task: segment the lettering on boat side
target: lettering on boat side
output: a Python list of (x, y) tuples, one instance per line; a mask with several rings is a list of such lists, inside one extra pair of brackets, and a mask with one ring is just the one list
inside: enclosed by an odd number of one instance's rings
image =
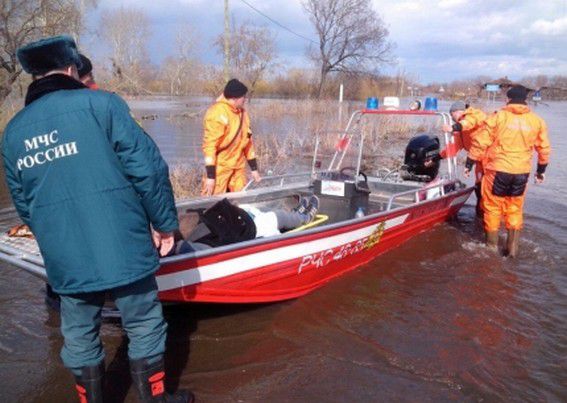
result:
[(373, 232), (368, 236), (351, 243), (332, 248), (312, 254), (304, 256), (298, 268), (298, 275), (306, 268), (320, 268), (325, 266), (334, 261), (342, 260), (346, 257), (371, 248), (378, 244), (384, 232), (386, 225), (385, 221), (378, 224)]
[(376, 245), (380, 240), (382, 236), (385, 229), (385, 222), (381, 222), (373, 232), (368, 238), (365, 244), (365, 249), (369, 249)]

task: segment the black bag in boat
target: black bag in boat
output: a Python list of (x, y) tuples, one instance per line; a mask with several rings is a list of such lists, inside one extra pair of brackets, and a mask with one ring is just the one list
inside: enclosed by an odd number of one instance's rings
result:
[(215, 247), (250, 240), (256, 238), (256, 228), (253, 220), (247, 212), (240, 208), (230, 203), (228, 199), (224, 198), (203, 212), (201, 220), (207, 227), (210, 233), (194, 241)]

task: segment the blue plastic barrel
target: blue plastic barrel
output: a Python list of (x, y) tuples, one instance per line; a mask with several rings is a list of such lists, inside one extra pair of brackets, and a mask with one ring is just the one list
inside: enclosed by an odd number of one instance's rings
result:
[(437, 98), (433, 97), (428, 97), (425, 99), (425, 103), (424, 110), (429, 111), (437, 111)]
[(378, 98), (374, 97), (369, 97), (368, 99), (367, 97), (366, 109), (378, 109), (379, 104), (378, 103)]

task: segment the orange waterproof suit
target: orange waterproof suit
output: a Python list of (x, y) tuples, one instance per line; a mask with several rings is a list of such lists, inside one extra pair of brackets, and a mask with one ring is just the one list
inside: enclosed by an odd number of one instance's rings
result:
[(538, 153), (538, 174), (543, 174), (549, 161), (550, 147), (545, 122), (525, 105), (511, 103), (487, 119), (483, 129), (472, 140), (472, 144), (469, 154), (469, 159), (477, 161), (484, 161), (485, 174), (482, 180), (482, 206), (484, 213), (484, 227), (487, 232), (498, 231), (503, 216), (507, 230), (521, 230), (523, 223), (523, 206), (527, 184), (532, 165), (532, 158), (534, 150)]
[[(483, 111), (475, 108), (469, 107), (464, 112), (462, 116), (454, 126), (453, 124), (454, 134), (453, 133), (454, 143), (449, 145), (443, 150), (440, 153), (442, 158), (454, 157), (461, 149), (465, 149), (468, 153), (472, 144), (472, 139), (481, 129), (487, 117)], [(483, 173), (482, 161), (476, 161), (475, 170), (475, 178), (477, 183), (480, 183)]]
[(246, 162), (247, 160), (252, 170), (257, 170), (255, 151), (251, 136), (249, 117), (246, 111), (235, 107), (222, 96), (206, 111), (204, 122), (204, 135), (202, 147), (207, 171), (207, 178), (216, 179), (214, 194), (223, 193), (227, 191), (233, 192), (241, 190), (246, 184)]

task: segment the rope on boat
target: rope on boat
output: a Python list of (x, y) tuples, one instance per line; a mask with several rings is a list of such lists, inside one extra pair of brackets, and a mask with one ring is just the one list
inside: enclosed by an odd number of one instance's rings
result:
[(328, 215), (327, 215), (320, 214), (316, 215), (314, 220), (308, 223), (294, 229), (286, 232), (287, 233), (297, 232), (303, 230), (316, 226), (328, 220)]

